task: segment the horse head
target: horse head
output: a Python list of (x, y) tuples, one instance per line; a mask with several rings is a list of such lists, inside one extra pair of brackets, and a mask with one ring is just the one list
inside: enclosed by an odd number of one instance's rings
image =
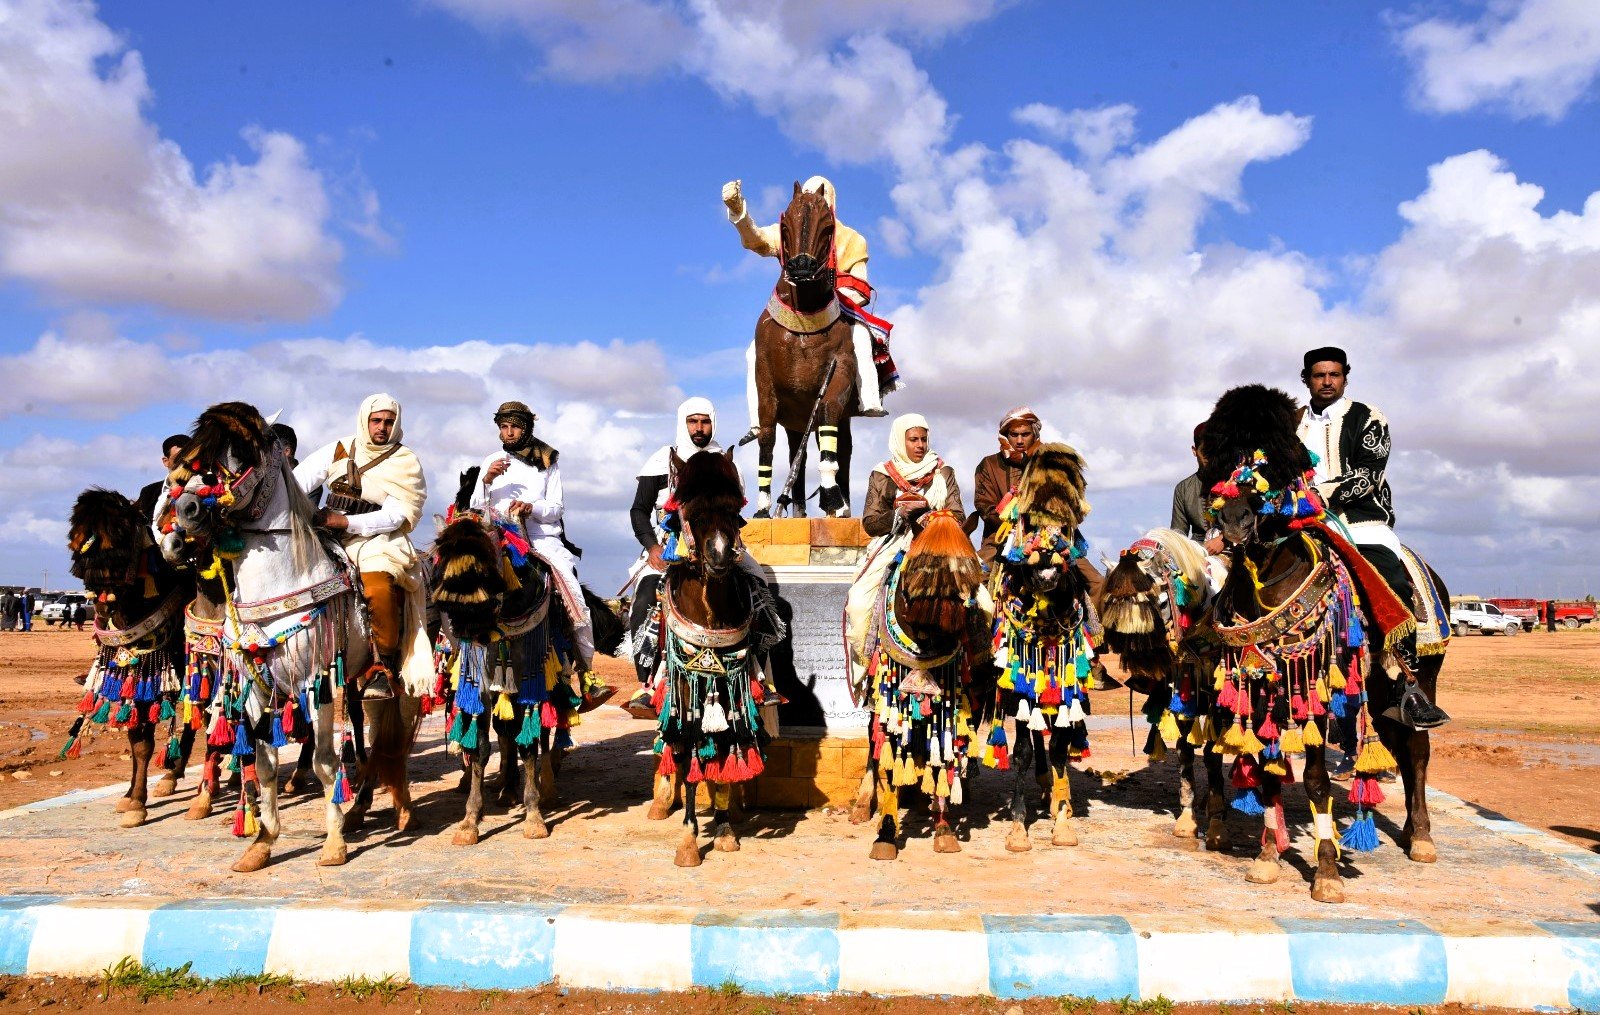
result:
[(1285, 392), (1260, 385), (1246, 385), (1224, 392), (1206, 423), (1199, 448), (1201, 463), (1199, 475), (1203, 488), (1213, 494), (1212, 511), (1226, 545), (1244, 553), (1282, 535), (1291, 519), (1322, 510), (1307, 477), (1313, 467), (1310, 453), (1296, 436), (1297, 407)]
[(148, 519), (143, 519), (137, 507), (119, 492), (98, 488), (90, 488), (82, 492), (75, 503), (70, 517), (68, 545), (72, 560), (70, 573), (82, 581), (89, 592), (115, 598), (119, 592), (132, 588), (149, 561), (149, 553), (154, 541)]
[(797, 181), (791, 202), (779, 219), (780, 255), (783, 266), (783, 279), (798, 290), (817, 289), (831, 299), (835, 284), (834, 244), (836, 221), (833, 208), (822, 194), (804, 191)]
[(480, 512), (451, 510), (439, 531), (432, 549), (436, 586), (433, 591), (434, 600), (448, 617), (457, 636), (465, 640), (487, 642), (495, 627), (502, 600), (509, 588), (501, 564), (501, 551), (490, 522)]
[(741, 483), (730, 452), (720, 453), (702, 451), (690, 456), (679, 471), (675, 497), (678, 503), (685, 537), (693, 543), (695, 558), (706, 577), (720, 578), (729, 573), (736, 564), (740, 551), (739, 536), (743, 523), (740, 514), (745, 502)]
[(1203, 608), (1209, 583), (1204, 547), (1172, 529), (1152, 529), (1124, 551), (1106, 577), (1097, 606), (1102, 621), (1107, 648), (1118, 655), (1136, 690), (1144, 690), (1153, 682), (1165, 680), (1177, 660), (1174, 647)]
[(264, 417), (252, 406), (238, 401), (212, 405), (196, 421), (192, 442), (179, 454), (179, 463), (169, 472), (168, 484), (174, 493), (171, 503), (174, 517), (173, 539), (163, 545), (163, 551), (171, 559), (186, 545), (195, 550), (215, 541), (220, 532), (230, 526), (230, 518), (259, 509), (256, 501), (273, 485), (268, 478), (283, 469), (282, 450)]
[(1077, 570), (1070, 566), (1077, 533), (1090, 508), (1085, 496), (1084, 460), (1073, 448), (1061, 443), (1039, 444), (1029, 455), (1011, 508), (1004, 519), (1008, 527), (1003, 539), (1002, 561), (1009, 577), (1017, 587), (1043, 597), (1060, 591), (1072, 594), (1083, 591), (1083, 582), (1072, 580)]
[(974, 598), (983, 580), (982, 565), (961, 522), (952, 511), (937, 511), (927, 514), (924, 526), (908, 548), (899, 580), (895, 616), (901, 627), (924, 653), (941, 655), (970, 634), (977, 624), (971, 622), (984, 611), (973, 608)]

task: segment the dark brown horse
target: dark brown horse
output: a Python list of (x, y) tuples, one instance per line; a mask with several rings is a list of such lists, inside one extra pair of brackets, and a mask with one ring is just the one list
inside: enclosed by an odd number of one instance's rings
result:
[(146, 821), (149, 774), (158, 726), (168, 726), (171, 741), (165, 761), (167, 770), (153, 795), (171, 795), (186, 766), (198, 725), (181, 721), (182, 685), (185, 670), (184, 609), (194, 597), (193, 578), (167, 565), (156, 548), (150, 524), (127, 498), (113, 491), (92, 488), (81, 493), (70, 516), (71, 572), (94, 598), (97, 656), (90, 670), (80, 712), (62, 754), (76, 756), (87, 724), (107, 724), (125, 729), (131, 758), (130, 789), (117, 803), (121, 827), (137, 827)]
[(784, 428), (795, 470), (777, 504), (778, 514), (805, 515), (805, 435), (815, 408), (820, 482), (819, 507), (825, 514), (844, 516), (849, 513), (849, 470), (852, 445), (850, 418), (857, 408), (857, 368), (851, 339), (852, 325), (835, 292), (835, 213), (821, 194), (804, 192), (796, 182), (793, 198), (779, 220), (781, 272), (770, 302), (757, 321), (755, 333), (759, 466), (758, 518), (769, 517), (772, 509), (773, 452), (778, 426)]
[[(1407, 816), (1400, 838), (1412, 859), (1422, 863), (1436, 860), (1426, 799), (1429, 734), (1395, 719), (1406, 685), (1403, 672), (1386, 646), (1374, 601), (1388, 589), (1371, 587), (1360, 576), (1382, 582), (1320, 524), (1321, 506), (1303, 482), (1312, 462), (1295, 435), (1294, 404), (1285, 393), (1257, 386), (1248, 386), (1225, 393), (1214, 410), (1202, 440), (1202, 483), (1219, 494), (1218, 523), (1232, 556), (1229, 574), (1213, 605), (1213, 615), (1224, 649), (1225, 683), (1238, 688), (1233, 703), (1220, 699), (1217, 707), (1233, 715), (1222, 745), (1240, 754), (1233, 782), (1255, 796), (1268, 821), (1261, 850), (1246, 879), (1258, 883), (1276, 882), (1286, 841), (1281, 804), (1282, 764), (1267, 761), (1274, 727), (1297, 726), (1303, 730), (1306, 790), (1315, 812), (1316, 865), (1311, 894), (1317, 901), (1342, 902), (1344, 897), (1333, 827), (1331, 786), (1325, 759), (1329, 715), (1348, 708), (1377, 735), (1361, 746), (1351, 796), (1369, 797), (1377, 791), (1376, 768), (1397, 767), (1404, 784)], [(1432, 701), (1444, 653), (1422, 656), (1414, 678)], [(1355, 834), (1370, 818), (1371, 799), (1355, 800), (1359, 816), (1342, 840), (1356, 850), (1376, 847), (1367, 824), (1367, 843)], [(1307, 636), (1321, 609), (1329, 616), (1322, 635)], [(1438, 595), (1449, 601), (1443, 582), (1429, 570)], [(1268, 744), (1268, 752), (1254, 752), (1255, 765), (1246, 762), (1259, 741)], [(1270, 667), (1277, 679), (1262, 679)]]

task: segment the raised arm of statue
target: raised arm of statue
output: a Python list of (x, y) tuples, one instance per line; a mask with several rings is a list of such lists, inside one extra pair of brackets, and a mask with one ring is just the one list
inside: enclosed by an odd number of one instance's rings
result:
[(742, 246), (762, 256), (778, 257), (780, 239), (778, 226), (774, 224), (769, 226), (757, 226), (750, 217), (742, 191), (741, 181), (735, 180), (724, 184), (722, 191), (722, 198), (729, 220), (740, 234)]

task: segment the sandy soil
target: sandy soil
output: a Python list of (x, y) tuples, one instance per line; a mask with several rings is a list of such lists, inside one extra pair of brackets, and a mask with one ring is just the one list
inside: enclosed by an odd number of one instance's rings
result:
[(702, 1015), (782, 1015), (795, 1012), (824, 1012), (830, 1015), (940, 1015), (969, 1012), (984, 1015), (1285, 1015), (1378, 1015), (1385, 1012), (1454, 1015), (1498, 1015), (1500, 1010), (1451, 1004), (1427, 1008), (1393, 1008), (1297, 1003), (1290, 1005), (1174, 1005), (1164, 1000), (1093, 1003), (1079, 998), (1041, 999), (1013, 1002), (991, 998), (884, 998), (852, 994), (825, 998), (745, 995), (732, 986), (670, 994), (651, 994), (569, 991), (553, 987), (527, 992), (469, 992), (422, 989), (403, 984), (354, 981), (332, 986), (274, 984), (259, 990), (253, 985), (202, 988), (150, 994), (134, 984), (108, 986), (104, 981), (0, 979), (0, 1012), (31, 1012), (51, 1007), (57, 1010), (104, 1010), (108, 1005), (184, 1015), (215, 1012), (221, 1005), (268, 1013), (313, 1011), (339, 1015), (388, 1010), (413, 1012), (417, 1015), (462, 1015), (475, 1012), (526, 1011), (585, 1013), (622, 1012), (639, 1015), (693, 1011)]
[[(1441, 678), (1440, 700), (1457, 720), (1434, 737), (1431, 784), (1480, 807), (1550, 831), (1600, 853), (1600, 654), (1600, 629), (1501, 637), (1468, 636), (1454, 640)], [(94, 649), (89, 634), (53, 630), (0, 633), (0, 809), (125, 779), (129, 771), (125, 745), (114, 731), (100, 738), (73, 761), (56, 758), (83, 689), (72, 679), (86, 670)], [(631, 667), (621, 660), (601, 659), (601, 674), (625, 692), (634, 687)], [(1119, 715), (1127, 711), (1127, 692), (1109, 691), (1096, 694), (1096, 714)]]

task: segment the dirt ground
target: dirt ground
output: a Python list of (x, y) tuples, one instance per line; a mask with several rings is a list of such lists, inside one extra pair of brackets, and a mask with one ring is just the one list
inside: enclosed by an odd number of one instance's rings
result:
[(138, 1007), (143, 1010), (189, 1015), (248, 1004), (250, 1011), (267, 1013), (312, 1011), (341, 1015), (388, 1010), (413, 1012), (417, 1015), (462, 1015), (475, 1012), (524, 1011), (650, 1015), (693, 1011), (703, 1015), (784, 1015), (796, 1012), (823, 1012), (832, 1015), (934, 1015), (969, 1012), (984, 1015), (1374, 1015), (1387, 1012), (1438, 1015), (1497, 1015), (1501, 1010), (1452, 1004), (1426, 1008), (1392, 1008), (1303, 1003), (1264, 1005), (1175, 1005), (1163, 999), (1096, 1003), (1075, 997), (1006, 1001), (988, 997), (946, 999), (852, 995), (809, 997), (745, 995), (733, 986), (666, 995), (563, 990), (555, 987), (526, 992), (468, 992), (418, 988), (397, 982), (350, 981), (328, 986), (247, 981), (234, 984), (184, 987), (149, 976), (141, 983), (110, 984), (106, 981), (0, 978), (0, 1013)]
[[(1441, 678), (1440, 702), (1456, 720), (1434, 738), (1431, 784), (1479, 807), (1554, 833), (1597, 853), (1600, 849), (1600, 629), (1503, 637), (1470, 636), (1454, 639)], [(71, 761), (56, 758), (83, 689), (72, 678), (86, 671), (94, 648), (89, 634), (53, 630), (0, 633), (0, 810), (75, 790), (107, 785), (128, 778), (129, 766), (120, 734), (108, 733)], [(601, 674), (625, 692), (634, 686), (631, 668), (621, 660), (601, 659)], [(1111, 691), (1096, 694), (1096, 714), (1125, 715), (1127, 692)]]

